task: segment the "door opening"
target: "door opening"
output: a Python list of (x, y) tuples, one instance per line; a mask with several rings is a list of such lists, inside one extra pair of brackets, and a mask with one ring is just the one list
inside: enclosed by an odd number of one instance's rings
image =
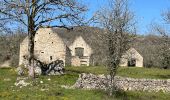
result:
[(132, 58), (133, 59), (129, 59), (128, 62), (128, 67), (135, 67), (136, 65), (136, 59)]

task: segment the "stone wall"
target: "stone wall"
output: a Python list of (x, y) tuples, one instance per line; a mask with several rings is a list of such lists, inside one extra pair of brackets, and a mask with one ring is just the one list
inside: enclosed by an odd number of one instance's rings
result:
[(84, 55), (82, 56), (91, 56), (92, 52), (92, 51), (91, 47), (85, 42), (85, 40), (80, 36), (78, 37), (74, 40), (73, 45), (72, 43), (69, 47), (71, 51), (72, 56), (76, 56), (75, 52), (75, 48), (79, 47), (84, 48)]
[(78, 59), (78, 58), (74, 56), (76, 56), (75, 52), (75, 48), (80, 47), (84, 49), (84, 53), (83, 56), (88, 58), (84, 61), (86, 61), (85, 64), (85, 65), (89, 66), (90, 64), (90, 57), (93, 52), (91, 48), (80, 35), (79, 37), (77, 37), (74, 41), (69, 47), (71, 51), (71, 53), (73, 57), (71, 61), (72, 65), (75, 66), (80, 66), (81, 64), (81, 60), (83, 59)]
[(77, 56), (73, 56), (71, 59), (71, 65), (74, 66), (80, 66), (81, 65), (80, 62), (80, 58)]
[[(121, 90), (128, 91), (126, 90), (133, 91), (141, 91), (156, 92), (161, 91), (166, 92), (170, 92), (170, 79), (166, 80), (156, 79), (140, 79), (128, 78), (117, 76), (115, 78), (115, 84), (116, 88)], [(77, 88), (90, 89), (104, 89), (104, 90), (109, 86), (106, 84), (109, 78), (109, 76), (99, 75), (88, 74), (82, 73), (84, 74), (80, 74), (78, 79), (76, 83), (75, 83), (73, 87)]]
[[(40, 28), (37, 32), (35, 36), (34, 43), (35, 44), (34, 48), (35, 58), (43, 62), (47, 63), (51, 63), (52, 61), (59, 60), (63, 60), (65, 64), (66, 54), (66, 46), (63, 41), (57, 34), (53, 32), (51, 28)], [(23, 60), (25, 60), (23, 56), (28, 55), (28, 37), (26, 37), (20, 45), (20, 56), (19, 65), (22, 65), (25, 61)]]

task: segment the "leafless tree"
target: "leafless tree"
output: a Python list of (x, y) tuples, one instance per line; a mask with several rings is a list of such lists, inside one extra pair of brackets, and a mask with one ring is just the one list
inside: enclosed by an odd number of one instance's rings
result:
[(105, 41), (107, 53), (107, 66), (110, 73), (111, 78), (109, 80), (110, 84), (109, 89), (109, 95), (112, 95), (115, 88), (114, 87), (114, 78), (116, 74), (122, 56), (129, 47), (129, 42), (131, 41), (131, 37), (133, 37), (133, 35), (129, 33), (135, 32), (134, 31), (135, 27), (134, 28), (135, 21), (133, 20), (134, 16), (128, 7), (128, 1), (126, 0), (109, 0), (109, 3), (107, 7), (98, 12), (97, 11), (96, 17), (105, 30), (105, 32), (103, 35), (103, 41)]
[(158, 54), (160, 59), (160, 67), (165, 69), (170, 68), (170, 34), (169, 32), (170, 30), (168, 30), (170, 22), (170, 10), (167, 10), (169, 11), (163, 13), (162, 16), (165, 23), (160, 24), (154, 23), (151, 24), (153, 32), (154, 30), (155, 32), (155, 33), (159, 34), (161, 37), (159, 41), (160, 41), (159, 50)]
[(8, 22), (11, 22), (19, 24), (24, 24), (27, 29), (29, 42), (28, 43), (28, 59), (29, 67), (28, 65), (29, 71), (29, 77), (33, 78), (34, 76), (34, 59), (33, 61), (34, 55), (34, 38), (36, 33), (39, 28), (43, 26), (46, 27), (56, 27), (65, 28), (69, 29), (69, 26), (72, 25), (78, 24), (83, 21), (83, 18), (82, 13), (86, 11), (87, 10), (85, 6), (80, 4), (78, 1), (79, 0), (1, 0), (0, 3), (1, 4), (0, 9), (0, 21), (3, 21), (8, 20)]
[[(161, 25), (154, 25), (154, 28), (158, 34), (160, 34), (161, 37), (159, 41), (160, 41), (159, 51), (159, 55), (161, 62), (160, 60), (161, 65), (160, 63), (161, 66), (160, 67), (165, 69), (170, 68), (170, 41), (169, 32), (165, 29), (166, 28), (161, 26)], [(169, 24), (168, 20), (170, 20), (169, 18), (170, 18), (169, 16), (168, 18), (167, 16), (168, 19), (166, 20)], [(168, 16), (168, 14), (166, 15)]]
[[(8, 61), (10, 62), (10, 66), (15, 67), (19, 66), (18, 65), (19, 55), (19, 48), (20, 44), (19, 46), (20, 43), (27, 34), (21, 29), (18, 29), (14, 31), (13, 29), (13, 32), (10, 34), (5, 32), (4, 34), (0, 34), (0, 63), (3, 63), (4, 61)], [(3, 30), (4, 32), (4, 29)]]

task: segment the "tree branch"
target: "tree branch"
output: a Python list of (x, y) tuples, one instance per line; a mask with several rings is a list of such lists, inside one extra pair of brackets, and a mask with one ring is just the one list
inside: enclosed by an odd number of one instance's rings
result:
[(34, 26), (36, 26), (43, 25), (41, 24), (45, 23), (58, 19), (64, 18), (68, 18), (68, 17), (73, 15), (69, 14), (66, 14), (64, 15), (60, 15), (56, 17), (47, 19), (39, 22), (39, 23)]

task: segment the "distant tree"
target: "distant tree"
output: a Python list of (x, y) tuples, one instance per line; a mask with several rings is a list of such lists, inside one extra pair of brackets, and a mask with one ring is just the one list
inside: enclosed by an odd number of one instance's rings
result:
[(85, 6), (78, 3), (78, 0), (1, 0), (0, 3), (1, 4), (0, 9), (0, 21), (6, 21), (25, 25), (26, 29), (27, 27), (28, 37), (28, 60), (29, 66), (28, 64), (29, 72), (29, 77), (34, 78), (34, 59), (33, 61), (34, 55), (34, 38), (36, 33), (39, 28), (43, 26), (46, 27), (57, 27), (70, 29), (69, 28), (70, 25), (80, 24), (83, 20), (83, 16), (80, 15), (87, 10)]
[(168, 10), (168, 11), (162, 14), (163, 15), (163, 19), (166, 24), (167, 25), (163, 24), (162, 25), (160, 24), (156, 24), (156, 23), (152, 25), (153, 28), (156, 34), (157, 32), (161, 37), (159, 41), (160, 41), (159, 52), (159, 56), (161, 60), (160, 63), (161, 61), (160, 67), (165, 69), (170, 68), (170, 34), (169, 32), (170, 30), (167, 29), (168, 26), (169, 28), (170, 22), (170, 10)]
[(131, 41), (133, 36), (132, 34), (128, 34), (134, 32), (135, 27), (133, 26), (135, 25), (134, 21), (134, 17), (131, 11), (129, 10), (128, 5), (128, 1), (126, 0), (109, 0), (109, 2), (108, 6), (104, 9), (103, 9), (96, 14), (96, 19), (98, 19), (100, 24), (105, 29), (105, 33), (104, 33), (102, 38), (105, 43), (105, 46), (104, 46), (107, 51), (107, 65), (111, 77), (109, 81), (109, 84), (111, 84), (109, 87), (109, 95), (112, 95), (115, 88), (114, 87), (114, 78), (117, 72), (121, 58), (123, 54), (128, 48), (129, 50), (129, 44)]
[(23, 30), (19, 29), (17, 30), (16, 30), (12, 32), (11, 33), (11, 34), (7, 33), (7, 31), (3, 33), (5, 34), (0, 34), (0, 64), (7, 60), (10, 61), (10, 65), (14, 67), (16, 67), (18, 64), (19, 49), (20, 43), (27, 34), (26, 34)]
[(170, 68), (170, 38), (168, 33), (169, 32), (165, 30), (165, 28), (158, 26), (155, 27), (155, 28), (158, 33), (159, 33), (161, 37), (160, 41), (161, 43), (159, 48), (160, 52), (159, 50), (159, 56), (161, 60), (161, 66), (160, 67), (165, 69)]
[(151, 31), (148, 35), (144, 36), (140, 36), (136, 37), (132, 44), (135, 49), (142, 55), (144, 59), (143, 58), (144, 62), (144, 67), (151, 68), (151, 67), (155, 67), (159, 68), (161, 64), (159, 54), (160, 50), (159, 50), (161, 42), (160, 39), (161, 41), (161, 37), (155, 34), (154, 30), (152, 33)]

